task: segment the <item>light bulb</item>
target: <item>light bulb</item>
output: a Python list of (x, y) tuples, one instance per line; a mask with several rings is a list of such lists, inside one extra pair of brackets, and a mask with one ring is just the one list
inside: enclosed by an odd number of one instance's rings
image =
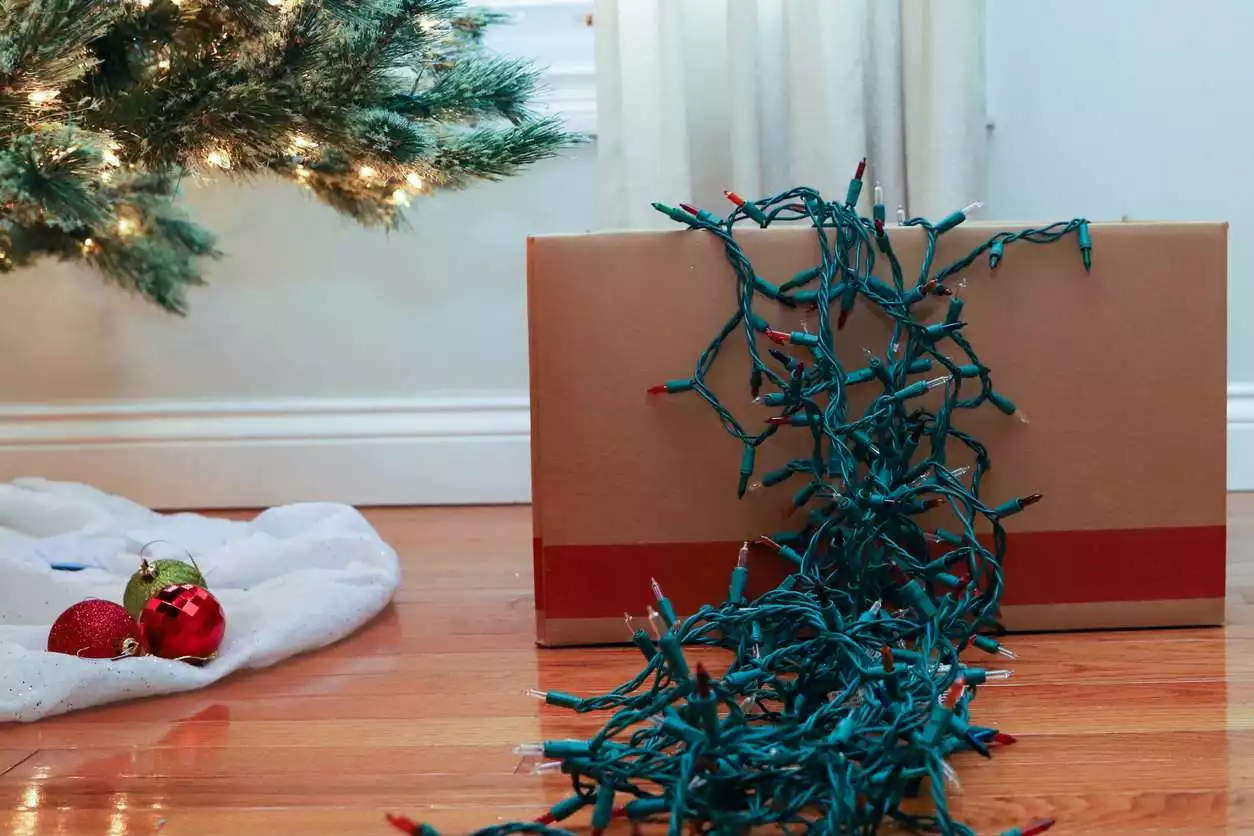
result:
[(206, 162), (210, 165), (220, 168), (229, 169), (231, 164), (229, 156), (225, 151), (216, 149), (208, 152), (205, 157)]
[(82, 250), (86, 255), (93, 252), (98, 248), (93, 238), (89, 237), (84, 239), (81, 245)]
[(308, 178), (311, 174), (311, 170), (304, 166), (298, 166), (294, 169), (294, 173), (299, 179), (304, 180)]
[(520, 757), (542, 757), (544, 753), (544, 747), (542, 743), (524, 743), (515, 747), (514, 754)]
[(662, 621), (659, 613), (651, 606), (647, 610), (647, 618), (654, 631), (655, 638), (660, 640), (667, 629)]
[(873, 187), (873, 198), (875, 204), (883, 204), (883, 190), (880, 184), (876, 182)]
[(134, 221), (128, 218), (123, 217), (118, 219), (117, 228), (119, 234), (126, 236), (134, 233), (136, 226)]
[(46, 89), (42, 89), (31, 92), (28, 96), (28, 100), (33, 104), (38, 105), (45, 105), (50, 103), (56, 99), (59, 95), (60, 90)]
[(546, 700), (548, 696), (547, 692), (534, 688), (529, 688), (522, 691), (523, 696), (534, 698), (542, 701)]
[(977, 200), (965, 207), (962, 211), (964, 215), (969, 215), (985, 206), (983, 202)]
[(736, 566), (739, 568), (747, 568), (748, 560), (748, 556), (750, 548), (750, 544), (747, 542), (743, 542), (738, 553)]
[(421, 190), (424, 186), (424, 181), (422, 177), (415, 172), (409, 172), (405, 178), (407, 184), (412, 188), (416, 190)]
[(410, 203), (410, 196), (405, 190), (397, 188), (392, 194), (390, 198), (390, 202), (398, 206), (408, 206)]
[(899, 204), (896, 211), (897, 223), (899, 226), (904, 225), (907, 218), (905, 208)]
[(162, 70), (167, 70), (171, 67), (171, 62), (169, 58), (160, 58), (157, 63), (157, 67)]
[(101, 152), (102, 160), (108, 165), (116, 167), (121, 165), (121, 160), (112, 149), (107, 149)]
[(561, 771), (563, 763), (558, 759), (553, 761), (536, 762), (532, 764), (531, 769), (532, 774), (543, 774), (556, 773)]
[(951, 789), (956, 791), (961, 789), (961, 785), (956, 772), (952, 766), (946, 761), (941, 761), (941, 768), (944, 781)]
[[(290, 137), (290, 143), (293, 148), (299, 149), (316, 147), (316, 143), (312, 140), (300, 133), (293, 133)], [(272, 5), (278, 5), (278, 4), (271, 2)]]
[(927, 387), (929, 390), (934, 389), (947, 384), (952, 380), (952, 375), (947, 374), (945, 375), (936, 377), (927, 381)]
[(359, 177), (363, 179), (372, 179), (377, 173), (375, 169), (367, 165), (363, 165), (358, 170)]

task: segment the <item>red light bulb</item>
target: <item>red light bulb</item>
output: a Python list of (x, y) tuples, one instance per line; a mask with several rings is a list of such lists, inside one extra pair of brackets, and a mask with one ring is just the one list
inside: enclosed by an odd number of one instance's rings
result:
[(866, 169), (867, 163), (866, 157), (863, 157), (857, 167), (855, 174), (854, 179), (860, 181), (862, 180)]
[(420, 829), (419, 825), (406, 817), (402, 816), (398, 816), (388, 813), (386, 816), (386, 820), (397, 829), (407, 834), (418, 834)]
[(789, 333), (769, 328), (763, 333), (774, 342), (780, 345), (783, 345), (787, 343), (789, 339)]
[(734, 192), (725, 189), (724, 193), (725, 197), (739, 207), (744, 205), (745, 203), (744, 199)]
[(1037, 836), (1049, 830), (1055, 823), (1055, 819), (1049, 818), (1034, 822), (1030, 825), (1021, 831), (1022, 836)]

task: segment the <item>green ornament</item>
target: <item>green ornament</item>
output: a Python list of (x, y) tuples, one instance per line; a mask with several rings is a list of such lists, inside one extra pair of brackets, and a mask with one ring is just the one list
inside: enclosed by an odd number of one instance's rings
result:
[(145, 605), (152, 596), (168, 586), (186, 583), (207, 588), (203, 576), (194, 564), (174, 559), (162, 559), (150, 562), (142, 558), (140, 568), (129, 580), (124, 593), (124, 607), (134, 618), (138, 619)]

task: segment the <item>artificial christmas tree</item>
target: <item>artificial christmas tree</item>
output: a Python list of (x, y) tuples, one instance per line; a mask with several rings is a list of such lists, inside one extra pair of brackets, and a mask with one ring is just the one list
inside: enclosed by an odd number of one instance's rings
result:
[(536, 91), (536, 73), (526, 62), (488, 55), (481, 47), (483, 29), (502, 16), (468, 9), (455, 0), (0, 0), (0, 273), (49, 257), (83, 259), (107, 278), (174, 312), (184, 311), (186, 287), (199, 283), (201, 258), (216, 255), (213, 237), (176, 208), (181, 177), (278, 175), (301, 185), (325, 203), (364, 224), (395, 228), (412, 193), (500, 178), (551, 154), (574, 140), (554, 119), (536, 119), (527, 106)]

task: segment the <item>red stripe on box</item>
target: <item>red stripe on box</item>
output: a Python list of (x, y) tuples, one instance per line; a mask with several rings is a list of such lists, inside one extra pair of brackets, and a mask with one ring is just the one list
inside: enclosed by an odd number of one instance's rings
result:
[(543, 572), (544, 564), (544, 550), (541, 538), (535, 537), (533, 541), (533, 568), (535, 609), (543, 611), (545, 607), (545, 589), (544, 585), (545, 577)]
[[(1226, 526), (1216, 526), (1016, 533), (1009, 535), (1004, 571), (1006, 583), (1004, 604), (1015, 605), (1218, 598), (1225, 595)], [(647, 582), (655, 576), (680, 612), (691, 612), (706, 602), (723, 601), (739, 542), (708, 542), (572, 546), (537, 545), (540, 555), (535, 587), (543, 591), (545, 618), (613, 618), (624, 612), (641, 613), (652, 600)], [(750, 593), (761, 592), (778, 583), (791, 570), (784, 560), (757, 550), (750, 566)]]

